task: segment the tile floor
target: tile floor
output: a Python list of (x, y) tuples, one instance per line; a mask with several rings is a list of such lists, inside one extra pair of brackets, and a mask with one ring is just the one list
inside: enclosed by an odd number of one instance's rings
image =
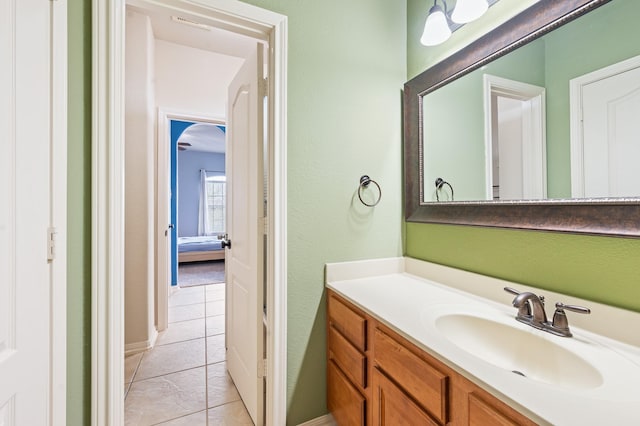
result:
[(139, 426), (158, 424), (176, 426), (182, 425), (197, 426), (203, 425), (252, 426), (252, 422), (226, 369), (224, 339), (224, 283), (202, 286), (181, 288), (171, 295), (169, 301), (169, 328), (160, 334), (154, 348), (146, 352), (125, 357), (125, 424)]

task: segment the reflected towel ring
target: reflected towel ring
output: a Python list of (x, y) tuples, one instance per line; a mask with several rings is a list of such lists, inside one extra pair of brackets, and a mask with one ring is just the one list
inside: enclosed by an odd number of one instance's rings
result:
[(444, 185), (445, 185), (449, 186), (451, 193), (451, 201), (454, 201), (454, 191), (451, 185), (446, 181), (445, 181), (440, 177), (436, 179), (435, 184), (436, 190), (435, 192), (437, 201), (439, 202), (439, 190), (441, 190)]
[[(376, 206), (380, 202), (381, 198), (381, 189), (378, 183), (370, 178), (369, 176), (363, 175), (360, 179), (360, 184), (358, 190), (358, 196), (360, 200), (365, 206), (372, 207)], [(368, 187), (371, 182), (377, 187), (379, 193), (376, 201), (372, 203), (368, 203), (363, 200), (361, 193), (362, 189)]]

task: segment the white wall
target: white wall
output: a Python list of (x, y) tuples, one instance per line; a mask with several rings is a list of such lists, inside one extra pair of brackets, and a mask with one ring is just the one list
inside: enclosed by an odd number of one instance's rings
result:
[(153, 344), (156, 336), (154, 316), (154, 300), (155, 296), (154, 277), (154, 238), (155, 196), (154, 192), (155, 180), (155, 130), (154, 71), (154, 42), (151, 24), (147, 16), (127, 10), (126, 23), (125, 91), (126, 95), (125, 104), (125, 350), (145, 349)]
[(227, 87), (244, 61), (243, 59), (179, 45), (161, 40), (156, 40), (155, 60), (156, 70), (156, 104), (160, 107), (183, 113), (189, 113), (222, 119), (226, 118), (226, 109)]

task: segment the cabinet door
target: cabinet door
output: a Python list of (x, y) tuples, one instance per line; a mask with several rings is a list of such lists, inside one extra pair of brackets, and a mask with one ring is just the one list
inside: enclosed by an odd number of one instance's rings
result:
[(330, 360), (327, 365), (327, 379), (328, 401), (328, 407), (338, 425), (343, 426), (365, 426), (366, 418), (366, 399), (349, 381), (339, 369), (334, 362)]
[(495, 425), (496, 426), (533, 426), (537, 424), (495, 397), (463, 377), (459, 376), (456, 380), (454, 387), (453, 417), (456, 424), (475, 426)]
[(424, 360), (431, 358), (424, 355), (420, 356), (409, 349), (410, 343), (394, 333), (386, 332), (376, 328), (374, 335), (374, 358), (377, 366), (400, 385), (408, 394), (442, 424), (446, 424), (449, 420), (449, 406), (448, 402), (449, 376), (442, 368), (437, 368), (435, 362), (429, 363)]
[(379, 426), (416, 425), (438, 426), (440, 424), (434, 420), (416, 404), (400, 389), (380, 371), (374, 367), (372, 378), (372, 390), (373, 417), (372, 426)]

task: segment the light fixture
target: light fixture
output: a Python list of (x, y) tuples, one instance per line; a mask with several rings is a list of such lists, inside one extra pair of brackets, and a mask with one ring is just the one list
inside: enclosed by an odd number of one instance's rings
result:
[[(447, 21), (446, 15), (442, 8), (436, 4), (434, 0), (434, 6), (431, 7), (425, 23), (424, 29), (420, 42), (426, 46), (433, 46), (444, 42), (450, 37), (452, 33)], [(446, 11), (446, 3), (444, 3), (445, 9)]]
[(487, 0), (457, 0), (456, 5), (451, 15), (451, 19), (453, 22), (461, 24), (468, 23), (477, 19), (485, 13), (488, 9), (488, 5)]
[(442, 43), (448, 39), (454, 31), (464, 24), (468, 23), (480, 17), (487, 11), (489, 6), (494, 4), (497, 0), (457, 0), (454, 7), (453, 11), (449, 14), (446, 0), (440, 0), (443, 6), (438, 5), (438, 1), (434, 0), (434, 4), (430, 9), (425, 24), (423, 33), (420, 42), (426, 46), (433, 46)]

